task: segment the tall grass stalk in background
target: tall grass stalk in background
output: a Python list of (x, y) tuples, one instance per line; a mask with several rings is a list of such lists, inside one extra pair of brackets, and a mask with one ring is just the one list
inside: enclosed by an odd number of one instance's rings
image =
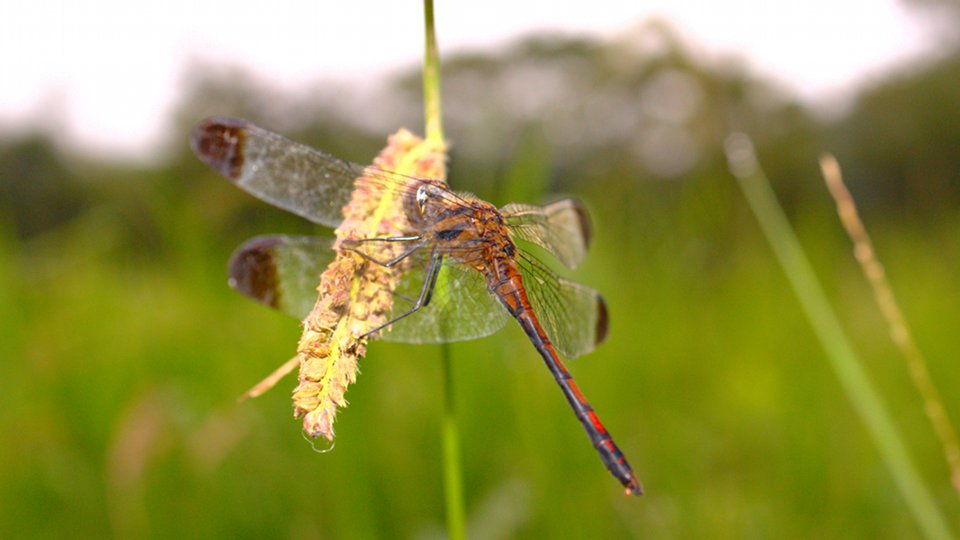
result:
[(876, 444), (907, 504), (917, 521), (925, 537), (932, 539), (948, 539), (953, 537), (940, 510), (910, 457), (903, 440), (876, 391), (869, 380), (827, 299), (800, 244), (777, 201), (767, 178), (757, 162), (751, 141), (745, 134), (733, 134), (726, 140), (726, 152), (729, 165), (785, 272), (846, 393)]
[[(440, 344), (442, 380), (443, 412), (442, 428), (443, 450), (443, 466), (447, 535), (451, 540), (466, 539), (465, 514), (462, 487), (462, 472), (460, 456), (460, 441), (454, 401), (451, 349), (448, 344)], [(444, 147), (441, 105), (439, 61), (434, 23), (433, 0), (424, 0), (425, 42), (425, 51), (423, 73), (423, 88), (426, 143)]]
[(854, 246), (854, 254), (873, 290), (877, 304), (888, 324), (891, 337), (904, 356), (909, 374), (924, 403), (924, 409), (942, 446), (951, 475), (951, 481), (955, 490), (960, 494), (960, 451), (955, 430), (942, 404), (939, 393), (930, 376), (923, 356), (914, 340), (906, 320), (897, 303), (883, 267), (876, 257), (872, 242), (858, 214), (856, 206), (851, 195), (844, 184), (840, 168), (834, 156), (828, 154), (821, 157), (820, 164), (825, 181), (837, 205), (839, 216)]

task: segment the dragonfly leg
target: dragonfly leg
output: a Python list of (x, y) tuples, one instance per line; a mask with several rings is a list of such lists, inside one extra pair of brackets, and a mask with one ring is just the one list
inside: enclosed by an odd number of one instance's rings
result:
[(397, 316), (358, 337), (359, 338), (367, 337), (406, 317), (427, 306), (430, 302), (442, 261), (442, 255), (435, 250), (431, 255), (429, 267), (418, 297), (411, 308), (407, 311)]
[(354, 243), (379, 242), (398, 242), (413, 241), (422, 239), (424, 235), (409, 235), (405, 236), (381, 237), (368, 238), (364, 238), (348, 240), (345, 242)]
[[(345, 249), (349, 250), (380, 266), (391, 267), (395, 265), (408, 257), (425, 245), (426, 241), (423, 237), (419, 236), (411, 236), (391, 237), (350, 240), (343, 243)], [(385, 260), (378, 259), (360, 250), (355, 244), (378, 241), (387, 242), (415, 242), (402, 252), (393, 258)]]
[[(344, 241), (345, 248), (360, 255), (369, 261), (382, 266), (391, 267), (410, 256), (426, 243), (422, 235), (413, 235), (411, 236), (383, 237), (379, 238), (366, 238)], [(358, 249), (354, 244), (377, 242), (410, 242), (415, 241), (417, 242), (394, 258), (387, 260), (379, 260)], [(398, 297), (411, 304), (415, 304), (417, 300), (408, 296), (394, 292), (394, 296)]]

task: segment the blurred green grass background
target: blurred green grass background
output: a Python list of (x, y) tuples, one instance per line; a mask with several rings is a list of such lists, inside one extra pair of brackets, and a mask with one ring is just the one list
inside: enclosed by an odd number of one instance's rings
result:
[[(571, 364), (575, 377), (630, 460), (648, 493), (641, 499), (625, 498), (600, 463), (543, 365), (518, 328), (452, 347), (470, 531), (477, 537), (807, 538), (814, 537), (910, 538), (920, 534), (887, 471), (842, 392), (781, 271), (725, 165), (721, 142), (731, 129), (747, 132), (837, 310), (947, 516), (960, 515), (941, 452), (848, 245), (816, 166), (821, 150), (837, 154), (951, 417), (960, 417), (956, 336), (960, 299), (960, 109), (948, 106), (960, 92), (960, 56), (950, 55), (866, 87), (847, 113), (825, 121), (778, 89), (733, 65), (696, 59), (664, 28), (648, 28), (666, 45), (652, 52), (570, 38), (536, 36), (495, 54), (453, 56), (443, 62), (447, 135), (455, 142), (449, 182), (496, 203), (541, 201), (551, 193), (576, 194), (592, 212), (596, 234), (592, 253), (575, 277), (605, 293), (611, 314), (611, 337), (599, 350)], [(281, 96), (263, 82), (199, 67), (184, 92), (165, 157), (152, 166), (101, 162), (63, 150), (44, 129), (0, 140), (0, 426), (0, 537), (291, 537), (295, 538), (442, 537), (444, 524), (440, 456), (440, 375), (437, 348), (373, 343), (337, 423), (336, 448), (320, 455), (301, 436), (289, 404), (292, 376), (261, 398), (237, 405), (235, 398), (295, 352), (298, 323), (236, 296), (226, 285), (225, 266), (231, 250), (250, 235), (273, 232), (330, 234), (248, 197), (196, 161), (185, 142), (193, 123), (210, 114), (237, 114), (354, 161), (368, 161), (397, 126), (420, 130), (419, 73), (397, 78), (391, 105), (372, 109), (373, 120), (351, 118), (334, 98)]]

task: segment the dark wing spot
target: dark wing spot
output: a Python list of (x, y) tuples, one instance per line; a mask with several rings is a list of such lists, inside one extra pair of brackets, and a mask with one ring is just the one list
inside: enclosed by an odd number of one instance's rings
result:
[(212, 117), (203, 121), (195, 128), (191, 137), (191, 147), (198, 157), (228, 179), (235, 181), (240, 178), (245, 160), (245, 154), (246, 130), (249, 124), (243, 120), (220, 117)]
[(456, 238), (464, 232), (464, 229), (447, 229), (436, 232), (436, 236), (439, 240), (444, 241), (452, 240)]
[(609, 323), (607, 307), (603, 297), (599, 294), (597, 294), (597, 318), (595, 340), (595, 344), (598, 345), (606, 339), (608, 332), (608, 325)]
[(589, 248), (592, 241), (592, 227), (589, 216), (581, 202), (576, 199), (571, 199), (572, 205), (577, 215), (581, 234), (585, 248)]
[(253, 238), (238, 248), (232, 256), (229, 265), (229, 285), (235, 290), (254, 300), (275, 308), (280, 308), (281, 295), (278, 284), (276, 253), (273, 248), (281, 242), (277, 237)]

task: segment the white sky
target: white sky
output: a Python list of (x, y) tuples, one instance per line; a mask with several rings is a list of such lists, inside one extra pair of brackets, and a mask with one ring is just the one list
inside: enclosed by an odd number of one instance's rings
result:
[[(161, 134), (162, 123), (176, 97), (178, 77), (189, 58), (243, 65), (283, 87), (296, 88), (298, 84), (327, 77), (363, 82), (419, 63), (423, 51), (421, 0), (272, 0), (265, 2), (206, 0), (40, 0), (6, 1), (0, 9), (0, 129), (24, 126), (54, 112), (65, 118), (68, 137), (86, 149), (144, 157)], [(651, 17), (663, 18), (708, 54), (741, 56), (761, 74), (777, 78), (808, 99), (846, 91), (854, 84), (931, 46), (922, 26), (894, 0), (724, 0), (634, 0), (542, 1), (519, 0), (437, 1), (436, 15), (441, 55), (457, 49), (493, 47), (533, 30), (555, 30), (613, 38)]]

